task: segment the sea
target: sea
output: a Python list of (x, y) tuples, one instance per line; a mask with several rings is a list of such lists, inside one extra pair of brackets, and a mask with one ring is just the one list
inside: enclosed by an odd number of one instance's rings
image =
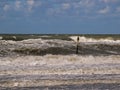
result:
[(120, 90), (120, 35), (118, 34), (0, 34), (0, 90)]

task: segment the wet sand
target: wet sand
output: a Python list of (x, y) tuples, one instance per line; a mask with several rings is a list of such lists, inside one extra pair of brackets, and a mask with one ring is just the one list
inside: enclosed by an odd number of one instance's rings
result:
[(57, 75), (1, 75), (0, 78), (0, 90), (119, 90), (120, 86), (120, 74), (111, 74), (99, 75), (101, 74), (93, 75), (66, 75), (68, 74), (64, 75), (59, 75), (55, 74)]
[(46, 86), (32, 87), (21, 87), (7, 88), (1, 88), (1, 90), (119, 90), (120, 88), (120, 84), (109, 84), (99, 83), (97, 84), (90, 84), (76, 85), (66, 85), (52, 86)]

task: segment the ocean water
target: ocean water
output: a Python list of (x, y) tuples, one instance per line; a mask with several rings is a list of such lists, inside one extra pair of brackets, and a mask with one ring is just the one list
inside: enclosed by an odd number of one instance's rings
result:
[[(72, 35), (18, 35), (8, 35), (1, 35), (0, 38), (0, 88), (4, 90), (8, 89), (19, 90), (119, 90), (120, 86), (120, 40), (118, 36), (117, 37), (109, 35), (105, 36), (100, 35), (99, 38), (97, 35), (92, 37), (92, 35), (88, 37), (89, 36), (83, 36), (79, 35), (79, 43), (76, 42), (78, 36)], [(78, 44), (78, 54), (76, 54), (76, 47)]]

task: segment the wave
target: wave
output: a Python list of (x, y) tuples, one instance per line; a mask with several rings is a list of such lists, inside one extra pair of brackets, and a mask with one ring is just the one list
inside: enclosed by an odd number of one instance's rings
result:
[[(70, 41), (55, 39), (51, 39), (49, 40), (45, 39), (45, 40), (40, 38), (38, 39), (29, 39), (20, 41), (4, 40), (0, 40), (0, 56), (9, 55), (19, 54), (30, 55), (42, 55), (51, 54), (56, 55), (60, 54), (61, 55), (65, 55), (76, 54), (76, 43), (74, 41)], [(120, 40), (110, 40), (106, 39), (96, 40), (88, 38), (83, 37), (79, 37), (80, 39), (80, 41), (78, 45), (78, 50), (79, 54), (77, 55), (120, 55)], [(75, 39), (76, 41), (76, 36), (72, 37), (69, 37)]]

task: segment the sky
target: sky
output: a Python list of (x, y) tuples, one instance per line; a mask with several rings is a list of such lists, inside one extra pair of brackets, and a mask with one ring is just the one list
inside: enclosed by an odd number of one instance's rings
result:
[(15, 34), (120, 34), (120, 0), (0, 0), (0, 33), (3, 34), (3, 33), (10, 34), (14, 33)]

